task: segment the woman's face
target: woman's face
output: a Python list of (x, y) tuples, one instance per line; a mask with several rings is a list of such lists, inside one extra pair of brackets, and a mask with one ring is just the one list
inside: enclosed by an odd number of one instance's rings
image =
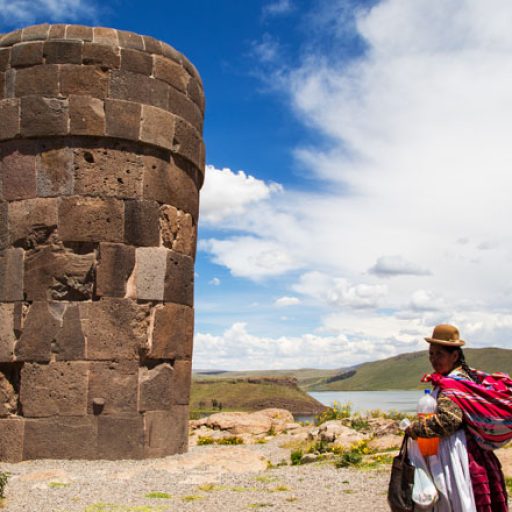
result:
[(457, 351), (450, 352), (440, 345), (435, 344), (431, 343), (429, 350), (429, 356), (430, 362), (435, 372), (445, 375), (449, 373), (454, 369), (459, 358), (459, 352)]

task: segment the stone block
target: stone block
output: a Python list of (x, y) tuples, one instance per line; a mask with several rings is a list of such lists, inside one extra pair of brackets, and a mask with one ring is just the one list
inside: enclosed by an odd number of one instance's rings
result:
[(97, 242), (101, 241), (122, 242), (124, 238), (124, 205), (122, 201), (114, 199), (81, 198), (73, 196), (68, 198), (62, 198), (59, 209), (59, 235), (63, 241), (88, 242)]
[(49, 98), (55, 98), (58, 94), (58, 65), (39, 65), (31, 67), (17, 70), (15, 78), (15, 97), (22, 97), (32, 95), (40, 95)]
[(166, 363), (162, 363), (152, 368), (141, 367), (139, 370), (139, 399), (138, 408), (139, 412), (158, 410), (168, 410), (171, 406), (173, 377), (174, 370), (170, 364)]
[(175, 132), (175, 117), (168, 112), (159, 108), (143, 105), (142, 108), (142, 114), (140, 138), (141, 141), (168, 149), (174, 148), (173, 139)]
[(136, 141), (139, 137), (142, 111), (142, 107), (140, 103), (135, 103), (131, 101), (115, 100), (106, 99), (105, 103), (106, 123), (106, 134), (111, 137), (123, 138)]
[[(123, 361), (119, 362), (90, 362), (90, 368), (89, 385), (87, 393), (88, 414), (98, 413), (102, 415), (115, 415), (123, 413), (129, 413), (136, 414), (137, 408), (138, 361)], [(93, 400), (101, 399), (105, 402), (100, 412), (96, 411), (93, 406)]]
[(149, 76), (152, 74), (153, 64), (153, 59), (151, 55), (145, 52), (131, 49), (121, 49), (121, 70), (143, 74)]
[(159, 246), (160, 240), (159, 220), (160, 212), (159, 204), (155, 201), (137, 200), (130, 200), (125, 202), (125, 241), (129, 244), (137, 246)]
[(142, 414), (134, 415), (118, 415), (114, 416), (100, 415), (97, 419), (98, 434), (97, 441), (97, 457), (108, 460), (131, 459), (142, 459), (144, 452), (143, 448), (144, 440), (144, 427)]
[(15, 356), (18, 361), (37, 362), (48, 362), (51, 358), (51, 347), (61, 325), (63, 308), (58, 305), (50, 304), (46, 302), (38, 301), (31, 304), (28, 309), (28, 312), (24, 321), (22, 332), (18, 342), (15, 347)]
[(68, 134), (69, 120), (69, 111), (68, 100), (62, 100), (38, 96), (30, 96), (21, 98), (21, 135), (24, 137), (40, 137), (62, 135)]
[(23, 460), (38, 459), (97, 459), (97, 427), (95, 417), (87, 417), (60, 417), (29, 419), (25, 420), (25, 431), (23, 447)]
[(36, 177), (35, 156), (32, 154), (25, 154), (18, 151), (14, 151), (4, 157), (1, 163), (2, 181), (2, 186), (3, 198), (9, 201), (32, 198), (36, 197)]
[(5, 71), (9, 68), (10, 64), (10, 62), (11, 48), (0, 48), (0, 72), (4, 72)]
[(6, 92), (6, 73), (2, 72), (0, 72), (0, 101), (5, 99), (7, 97)]
[(3, 250), (0, 253), (0, 302), (11, 302), (23, 300), (23, 265), (24, 253), (23, 249), (17, 248)]
[(124, 48), (128, 48), (138, 50), (144, 50), (144, 45), (143, 40), (141, 35), (134, 33), (126, 31), (118, 30), (119, 45)]
[(115, 297), (125, 297), (127, 290), (127, 282), (133, 271), (135, 263), (135, 248), (133, 247), (121, 244), (100, 243), (99, 260), (96, 270), (96, 295), (100, 296)]
[(63, 65), (60, 71), (60, 91), (64, 96), (75, 95), (82, 95), (91, 96), (96, 98), (103, 99), (107, 96), (108, 86), (108, 73), (97, 67), (70, 65)]
[(162, 243), (165, 247), (194, 258), (196, 245), (196, 228), (192, 216), (179, 210), (172, 206), (168, 205), (163, 205), (160, 210), (160, 226)]
[(168, 108), (169, 96), (169, 85), (162, 81), (138, 73), (134, 73), (126, 71), (114, 71), (112, 73), (110, 83), (110, 97), (114, 99), (118, 99), (147, 104), (164, 109)]
[[(17, 413), (18, 397), (13, 385), (6, 375), (0, 370), (0, 418), (4, 418)], [(4, 367), (7, 365), (3, 365)]]
[(11, 67), (15, 68), (32, 66), (44, 63), (43, 62), (43, 42), (28, 42), (18, 44), (12, 47), (11, 54)]
[(90, 303), (84, 303), (80, 305), (80, 312), (84, 334), (87, 340), (86, 354), (88, 359), (97, 360), (110, 360), (115, 359), (138, 360), (140, 348), (146, 345), (149, 320), (149, 307), (145, 305), (140, 305), (129, 299), (109, 298), (102, 298), (101, 300)]
[(167, 260), (164, 290), (164, 301), (193, 306), (194, 284), (194, 262), (192, 258), (172, 250), (167, 253)]
[(163, 56), (176, 62), (177, 63), (182, 64), (184, 59), (183, 58), (183, 57), (175, 48), (170, 45), (166, 43), (162, 42), (162, 54)]
[(75, 253), (70, 249), (65, 249), (58, 245), (53, 246), (45, 245), (27, 252), (25, 259), (25, 286), (24, 293), (27, 300), (72, 300), (76, 301), (91, 300), (94, 280), (93, 273), (96, 257), (93, 250), (83, 254)]
[(200, 134), (189, 124), (185, 121), (179, 118), (176, 118), (174, 137), (172, 148), (171, 150), (191, 162), (199, 168), (201, 168), (201, 145), (202, 139)]
[(45, 41), (43, 52), (46, 64), (82, 64), (82, 50), (83, 46), (81, 42), (69, 41), (61, 40), (63, 41)]
[(105, 117), (104, 102), (99, 99), (87, 96), (81, 96), (71, 95), (69, 99), (70, 133), (76, 135), (103, 136), (105, 133)]
[(87, 411), (87, 392), (89, 363), (83, 362), (54, 362), (49, 364), (25, 363), (21, 371), (20, 399), (23, 409), (23, 416), (28, 417), (73, 416), (85, 416)]
[(168, 110), (172, 113), (182, 118), (193, 126), (197, 130), (201, 133), (203, 126), (203, 116), (198, 106), (183, 94), (174, 88), (170, 88), (169, 95), (169, 103)]
[(57, 209), (57, 199), (53, 198), (37, 198), (27, 200), (10, 202), (8, 206), (8, 215), (9, 237), (10, 243), (19, 246), (30, 248), (46, 241), (52, 232), (56, 229), (58, 220)]
[(188, 406), (174, 406), (168, 411), (153, 411), (144, 413), (144, 458), (164, 457), (169, 455), (185, 453), (188, 447), (188, 424), (189, 410)]
[(169, 175), (170, 187), (172, 192), (170, 200), (168, 204), (173, 204), (176, 208), (192, 215), (195, 225), (198, 221), (199, 211), (199, 197), (198, 172), (196, 167), (186, 160), (182, 159), (175, 155), (172, 162)]
[(45, 39), (48, 37), (50, 25), (47, 23), (42, 24), (34, 25), (22, 29), (22, 41), (31, 41)]
[(58, 39), (64, 39), (65, 35), (66, 25), (64, 24), (52, 24), (50, 28), (49, 34), (48, 37), (49, 40)]
[(14, 359), (14, 346), (16, 341), (15, 328), (15, 305), (7, 303), (0, 303), (0, 362), (12, 362)]
[(173, 190), (171, 176), (171, 164), (169, 160), (155, 155), (148, 154), (143, 157), (144, 172), (143, 177), (143, 198), (149, 200), (154, 200), (164, 204), (172, 204), (172, 199), (175, 194)]
[(3, 35), (0, 35), (0, 46), (11, 46), (20, 42), (21, 42), (21, 37), (22, 31), (20, 30), (16, 30)]
[(118, 149), (99, 147), (98, 148), (74, 149), (75, 189), (76, 194), (88, 195), (107, 196), (122, 198), (137, 198), (142, 196), (143, 164), (140, 156), (122, 147)]
[(154, 68), (153, 73), (155, 78), (163, 80), (179, 91), (186, 93), (188, 82), (190, 78), (189, 74), (185, 70), (183, 66), (167, 58), (158, 55), (154, 57)]
[(71, 149), (66, 148), (54, 149), (43, 151), (36, 160), (36, 181), (37, 195), (40, 197), (52, 197), (72, 194), (74, 185), (73, 158), (73, 153)]
[(153, 38), (149, 36), (142, 36), (143, 38), (144, 48), (146, 52), (154, 54), (161, 55), (162, 53), (162, 44), (160, 41)]
[(121, 60), (119, 48), (95, 43), (85, 43), (82, 52), (82, 63), (86, 65), (98, 65), (102, 70), (113, 69), (119, 69)]
[(153, 311), (154, 318), (149, 351), (147, 355), (147, 359), (190, 359), (192, 355), (194, 320), (194, 311), (192, 307), (179, 304), (168, 303), (168, 304), (156, 306)]
[(62, 326), (58, 331), (56, 335), (55, 340), (52, 346), (52, 351), (55, 355), (56, 361), (64, 361), (81, 360), (85, 359), (85, 338), (82, 329), (79, 308), (77, 304), (69, 304), (66, 307), (63, 317)]
[(105, 45), (116, 47), (119, 45), (119, 42), (117, 30), (109, 28), (101, 27), (93, 27), (93, 42)]
[(8, 203), (5, 201), (0, 201), (0, 251), (5, 249), (9, 247), (8, 219)]
[(24, 432), (25, 420), (22, 418), (8, 418), (0, 420), (0, 461), (7, 463), (15, 463), (23, 461), (23, 452)]
[(188, 360), (177, 360), (174, 364), (173, 380), (172, 385), (172, 392), (171, 390), (173, 404), (182, 405), (188, 405), (190, 400), (191, 378), (192, 372), (191, 367), (192, 363)]
[(93, 41), (93, 29), (92, 27), (77, 25), (67, 25), (66, 29), (65, 36), (67, 40), (88, 41)]
[(190, 99), (196, 104), (203, 114), (205, 110), (205, 99), (203, 89), (199, 82), (195, 79), (191, 79), (187, 85), (187, 94)]
[(168, 255), (169, 251), (164, 248), (146, 248), (136, 248), (135, 286), (137, 299), (142, 300), (163, 301), (164, 297), (164, 289)]

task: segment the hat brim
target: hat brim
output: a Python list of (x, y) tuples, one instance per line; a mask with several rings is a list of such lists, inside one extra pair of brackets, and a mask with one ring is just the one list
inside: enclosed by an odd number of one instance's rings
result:
[(427, 342), (433, 344), (437, 344), (445, 346), (451, 346), (460, 347), (466, 344), (463, 340), (451, 341), (442, 340), (428, 337), (427, 337), (423, 339)]

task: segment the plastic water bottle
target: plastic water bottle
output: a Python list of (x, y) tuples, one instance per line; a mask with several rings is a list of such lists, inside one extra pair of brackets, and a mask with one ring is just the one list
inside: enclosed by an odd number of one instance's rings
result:
[[(436, 400), (431, 395), (429, 389), (426, 389), (423, 396), (421, 398), (418, 403), (417, 410), (417, 414), (419, 418), (432, 416), (436, 410)], [(419, 438), (417, 440), (418, 446), (421, 452), (424, 457), (434, 455), (438, 453), (439, 437), (429, 438)]]

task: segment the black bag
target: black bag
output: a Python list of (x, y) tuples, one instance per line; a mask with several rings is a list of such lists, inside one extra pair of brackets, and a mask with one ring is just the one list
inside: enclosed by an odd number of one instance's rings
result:
[(414, 466), (409, 463), (407, 455), (407, 442), (408, 436), (405, 435), (398, 455), (393, 460), (388, 491), (388, 503), (392, 512), (412, 512), (414, 507), (412, 499), (412, 494), (414, 482)]

